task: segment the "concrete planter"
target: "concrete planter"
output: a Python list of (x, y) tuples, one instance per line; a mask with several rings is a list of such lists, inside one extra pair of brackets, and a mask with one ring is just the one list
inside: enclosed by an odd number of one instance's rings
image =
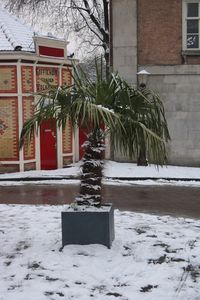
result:
[(106, 246), (110, 249), (113, 239), (114, 241), (114, 210), (112, 204), (102, 205), (102, 208), (94, 210), (76, 211), (69, 210), (69, 211), (62, 212), (62, 246), (73, 244), (85, 245), (90, 244), (101, 244)]

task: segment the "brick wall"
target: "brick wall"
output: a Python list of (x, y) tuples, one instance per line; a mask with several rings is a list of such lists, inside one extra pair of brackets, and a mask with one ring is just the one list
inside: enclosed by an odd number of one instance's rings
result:
[(151, 64), (161, 65), (182, 64), (181, 50), (182, 51), (182, 0), (138, 0), (138, 63), (141, 65), (153, 65)]

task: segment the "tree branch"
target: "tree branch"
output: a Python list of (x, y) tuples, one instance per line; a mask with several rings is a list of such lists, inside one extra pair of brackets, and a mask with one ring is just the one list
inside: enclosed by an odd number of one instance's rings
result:
[(87, 18), (85, 16), (80, 9), (79, 12), (82, 17), (84, 21), (87, 25), (91, 32), (93, 32), (97, 37), (97, 38), (103, 42), (103, 38), (92, 28), (88, 22)]

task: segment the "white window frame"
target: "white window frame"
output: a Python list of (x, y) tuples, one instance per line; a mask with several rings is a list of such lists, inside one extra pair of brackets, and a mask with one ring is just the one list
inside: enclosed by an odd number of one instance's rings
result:
[[(183, 0), (182, 11), (182, 46), (183, 50), (192, 51), (196, 50), (200, 50), (200, 0)], [(199, 47), (197, 48), (187, 48), (187, 20), (190, 19), (199, 20)], [(198, 3), (199, 5), (199, 16), (197, 17), (191, 18), (190, 16), (188, 19), (187, 14), (187, 4), (189, 3)]]

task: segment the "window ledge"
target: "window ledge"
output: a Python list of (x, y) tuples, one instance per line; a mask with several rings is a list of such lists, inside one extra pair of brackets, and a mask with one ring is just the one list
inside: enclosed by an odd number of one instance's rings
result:
[(200, 56), (200, 50), (183, 50), (182, 53), (183, 56)]
[(193, 57), (197, 56), (195, 57), (199, 56), (200, 58), (200, 50), (198, 49), (196, 50), (182, 50), (181, 57), (182, 55), (182, 60), (183, 64), (187, 64), (189, 62), (187, 61), (188, 59), (186, 58), (190, 57), (194, 56)]

